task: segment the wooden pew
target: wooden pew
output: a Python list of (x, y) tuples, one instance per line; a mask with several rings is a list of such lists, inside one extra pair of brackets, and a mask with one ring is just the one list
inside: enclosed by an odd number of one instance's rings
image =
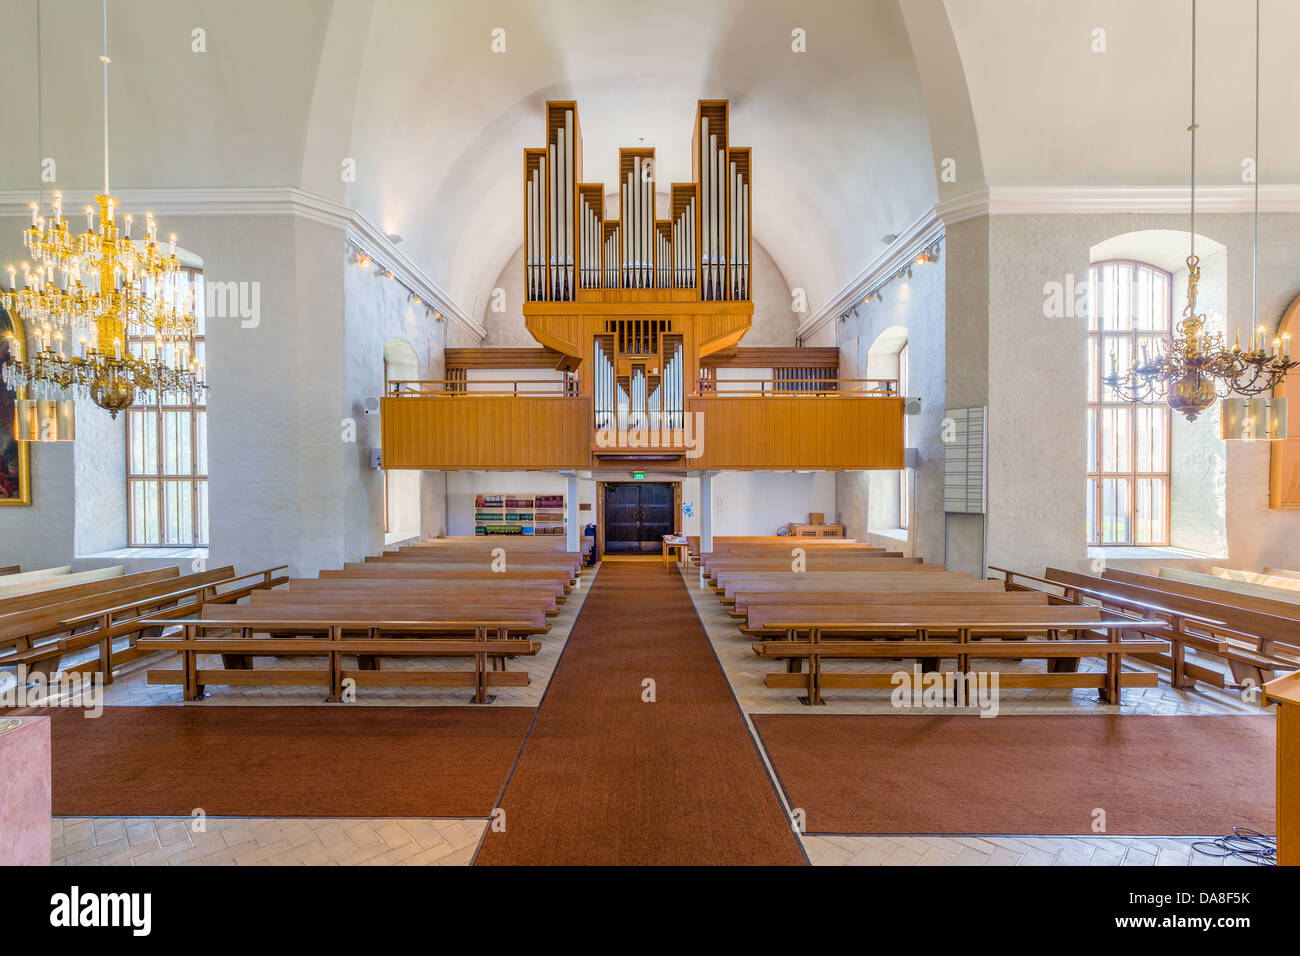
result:
[[(127, 591), (110, 592), (99, 599), (110, 603), (60, 622), (71, 633), (62, 637), (13, 652), (0, 659), (0, 665), (9, 666), (25, 665), (30, 673), (49, 673), (57, 669), (64, 655), (92, 646), (98, 646), (98, 657), (72, 668), (80, 673), (103, 672), (105, 683), (112, 683), (115, 667), (142, 656), (144, 652), (138, 649), (138, 639), (159, 622), (195, 612), (210, 604), (221, 605), (231, 604), (257, 591), (276, 587), (288, 581), (277, 573), (288, 568), (280, 566), (244, 575), (236, 575), (232, 567), (189, 575)], [(116, 648), (113, 642), (122, 637), (128, 638), (126, 648)], [(86, 630), (75, 630), (84, 625)]]
[[(207, 612), (181, 622), (181, 635), (141, 639), (140, 643), (147, 651), (172, 651), (181, 655), (181, 669), (148, 670), (146, 678), (150, 684), (181, 684), (185, 701), (203, 699), (208, 684), (240, 686), (275, 685), (322, 685), (327, 687), (329, 702), (344, 700), (344, 682), (351, 680), (358, 686), (473, 686), (475, 703), (490, 703), (490, 686), (528, 686), (527, 672), (505, 670), (504, 663), (510, 657), (536, 655), (541, 643), (508, 635), (536, 633), (533, 623), (498, 618), (474, 621), (444, 621), (434, 616), (402, 613), (400, 617), (369, 613), (361, 609), (337, 608), (333, 613), (300, 616), (290, 613), (226, 614)], [(366, 667), (364, 661), (384, 656), (472, 657), (473, 671), (399, 670), (386, 672)], [(251, 661), (258, 656), (325, 656), (326, 670), (254, 669)], [(199, 668), (199, 656), (212, 653), (248, 663), (221, 669)], [(255, 638), (253, 634), (274, 632), (296, 635), (276, 638)], [(464, 634), (468, 623), (473, 640), (456, 640), (445, 635)], [(344, 655), (357, 656), (358, 668), (346, 668)], [(214, 636), (211, 632), (235, 629), (239, 634)], [(367, 636), (347, 639), (345, 632), (361, 632)]]
[(932, 590), (864, 592), (860, 590), (821, 590), (813, 589), (794, 592), (763, 591), (755, 592), (736, 590), (732, 616), (746, 618), (756, 610), (779, 606), (837, 607), (842, 606), (873, 607), (893, 605), (932, 606), (1046, 606), (1049, 596), (1028, 591), (1016, 592), (1003, 591), (997, 592), (965, 590)]
[(21, 567), (17, 565), (0, 567), (0, 576), (6, 576), (21, 573)]
[(121, 565), (79, 572), (69, 572), (66, 568), (54, 571), (26, 572), (8, 576), (0, 581), (0, 600), (7, 598), (42, 592), (50, 589), (122, 576), (125, 570)]
[(399, 591), (400, 600), (393, 599), (393, 592), (381, 588), (349, 586), (341, 581), (335, 587), (323, 589), (276, 591), (267, 591), (252, 595), (250, 605), (299, 603), (317, 605), (367, 603), (386, 600), (403, 608), (414, 606), (445, 606), (452, 609), (470, 606), (491, 606), (506, 609), (532, 610), (540, 608), (547, 617), (557, 615), (556, 597), (549, 589), (516, 587), (502, 589), (494, 582), (481, 586), (467, 585), (451, 590), (425, 589), (413, 591)]
[(1163, 623), (1165, 630), (1161, 635), (1171, 642), (1171, 653), (1151, 655), (1148, 661), (1171, 670), (1171, 685), (1177, 688), (1193, 687), (1197, 681), (1225, 687), (1223, 673), (1186, 660), (1187, 647), (1224, 660), (1238, 683), (1251, 679), (1262, 685), (1266, 672), (1295, 669), (1300, 663), (1300, 635), (1294, 621), (1255, 611), (1229, 607), (1220, 603), (1135, 585), (1113, 579), (1049, 568), (1042, 578), (998, 568), (991, 569), (1003, 574), (1009, 589), (1029, 587), (1024, 581), (1062, 590), (1061, 599), (1078, 605), (1093, 601), (1104, 607), (1111, 607)]
[(146, 571), (133, 573), (85, 583), (58, 587), (43, 591), (0, 599), (0, 619), (7, 615), (22, 612), (149, 583), (179, 577), (179, 570), (175, 565)]
[(988, 594), (1002, 593), (1004, 589), (1000, 583), (975, 579), (967, 572), (930, 571), (924, 574), (884, 572), (809, 572), (799, 575), (788, 571), (726, 574), (719, 589), (725, 603), (733, 603), (737, 592), (762, 593), (785, 593), (796, 595), (805, 590), (829, 590), (871, 593), (890, 591), (927, 591), (934, 590), (978, 592)]
[(1210, 575), (1196, 575), (1194, 579), (1184, 578), (1181, 571), (1178, 577), (1107, 569), (1101, 576), (1105, 580), (1111, 580), (1172, 594), (1196, 598), (1230, 607), (1258, 611), (1267, 614), (1300, 621), (1300, 606), (1293, 601), (1254, 591), (1239, 591), (1219, 585), (1224, 583)]
[(510, 591), (521, 588), (543, 590), (552, 597), (557, 605), (564, 602), (568, 583), (557, 577), (525, 576), (517, 573), (513, 578), (490, 574), (478, 577), (445, 578), (441, 576), (422, 578), (397, 578), (381, 573), (374, 576), (342, 573), (332, 577), (290, 579), (289, 592), (324, 591), (341, 588), (363, 588), (375, 591), (392, 592), (398, 600), (402, 594), (416, 594), (426, 591), (456, 592), (469, 588), (477, 592)]
[[(789, 667), (786, 672), (766, 674), (766, 687), (805, 690), (808, 705), (821, 704), (823, 688), (869, 689), (894, 687), (893, 675), (879, 672), (848, 673), (823, 671), (822, 661), (903, 658), (928, 659), (955, 658), (960, 675), (971, 673), (970, 659), (1042, 658), (1067, 664), (1050, 665), (1047, 673), (998, 673), (999, 688), (1096, 688), (1103, 702), (1119, 705), (1122, 687), (1156, 687), (1155, 673), (1122, 673), (1123, 654), (1156, 652), (1167, 643), (1157, 639), (1122, 640), (1123, 630), (1133, 629), (1134, 621), (1094, 618), (1080, 613), (1075, 620), (1055, 621), (1052, 631), (1104, 632), (1104, 637), (1069, 640), (1031, 640), (1045, 630), (1042, 625), (1007, 619), (976, 625), (955, 625), (950, 621), (912, 620), (908, 625), (913, 637), (900, 641), (850, 640), (822, 640), (836, 635), (897, 634), (899, 624), (864, 625), (859, 623), (822, 625), (811, 619), (773, 623), (773, 628), (786, 627), (788, 639), (752, 644), (756, 656), (809, 663), (807, 674)], [(1077, 670), (1078, 659), (1097, 656), (1106, 659), (1106, 673), (1082, 673)], [(955, 633), (955, 639), (930, 640), (933, 632)]]

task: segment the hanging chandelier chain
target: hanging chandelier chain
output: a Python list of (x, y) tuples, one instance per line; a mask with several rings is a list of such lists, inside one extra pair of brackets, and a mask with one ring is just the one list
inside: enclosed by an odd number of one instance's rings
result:
[[(95, 197), (97, 207), (86, 206), (86, 230), (78, 235), (64, 216), (62, 193), (54, 190), (49, 217), (42, 216), (40, 200), (31, 204), (31, 225), (23, 231), (23, 244), (32, 261), (22, 263), (20, 288), (17, 267), (8, 265), (7, 291), (0, 289), (0, 304), (12, 312), (35, 340), (35, 356), (26, 360), (26, 342), (17, 342), (0, 370), (4, 383), (17, 390), (33, 389), (46, 399), (67, 400), (68, 392), (90, 398), (114, 416), (148, 392), (195, 393), (207, 387), (196, 343), (197, 324), (191, 287), (177, 257), (175, 234), (164, 248), (158, 241), (156, 220), (146, 211), (144, 237), (132, 240), (132, 216), (117, 217), (117, 201), (109, 191), (107, 0), (101, 0), (101, 50), (104, 133), (104, 193)], [(37, 0), (38, 48), (38, 89), (40, 84), (40, 4)], [(38, 109), (38, 152), (43, 152), (42, 123)]]
[(1271, 350), (1263, 325), (1257, 327), (1259, 222), (1260, 3), (1256, 0), (1254, 238), (1252, 290), (1252, 334), (1244, 350), (1239, 339), (1229, 350), (1220, 331), (1207, 331), (1205, 314), (1196, 312), (1201, 271), (1196, 249), (1196, 137), (1199, 127), (1196, 116), (1197, 44), (1197, 0), (1191, 0), (1191, 113), (1189, 126), (1190, 226), (1186, 305), (1173, 335), (1164, 339), (1155, 357), (1144, 356), (1121, 372), (1115, 352), (1111, 354), (1111, 371), (1102, 381), (1120, 401), (1148, 404), (1161, 399), (1192, 421), (1221, 397), (1259, 395), (1277, 386), (1300, 362), (1291, 361), (1289, 335), (1273, 340)]
[(109, 110), (108, 87), (108, 68), (111, 61), (108, 55), (107, 38), (107, 0), (102, 0), (102, 52), (100, 58), (102, 64), (103, 84), (103, 155), (104, 177), (104, 195), (110, 194), (109, 168)]

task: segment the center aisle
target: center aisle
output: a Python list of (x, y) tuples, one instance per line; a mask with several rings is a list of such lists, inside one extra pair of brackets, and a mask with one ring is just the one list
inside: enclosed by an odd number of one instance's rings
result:
[[(488, 832), (475, 862), (480, 865), (650, 864), (801, 865), (806, 861), (680, 576), (656, 562), (604, 562), (576, 623), (499, 806), (505, 813), (505, 832)], [(655, 703), (643, 702), (645, 680), (654, 680)]]

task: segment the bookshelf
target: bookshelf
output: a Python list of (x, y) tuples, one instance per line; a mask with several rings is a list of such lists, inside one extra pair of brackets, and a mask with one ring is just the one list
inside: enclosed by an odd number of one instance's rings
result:
[(475, 495), (475, 535), (565, 535), (565, 498), (563, 494), (481, 493)]

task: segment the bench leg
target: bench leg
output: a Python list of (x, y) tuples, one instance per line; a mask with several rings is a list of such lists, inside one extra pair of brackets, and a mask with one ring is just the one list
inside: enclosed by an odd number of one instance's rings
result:
[(234, 670), (252, 670), (252, 657), (249, 655), (235, 654), (222, 654), (223, 668)]
[(358, 670), (379, 670), (378, 656), (373, 655), (358, 655)]

